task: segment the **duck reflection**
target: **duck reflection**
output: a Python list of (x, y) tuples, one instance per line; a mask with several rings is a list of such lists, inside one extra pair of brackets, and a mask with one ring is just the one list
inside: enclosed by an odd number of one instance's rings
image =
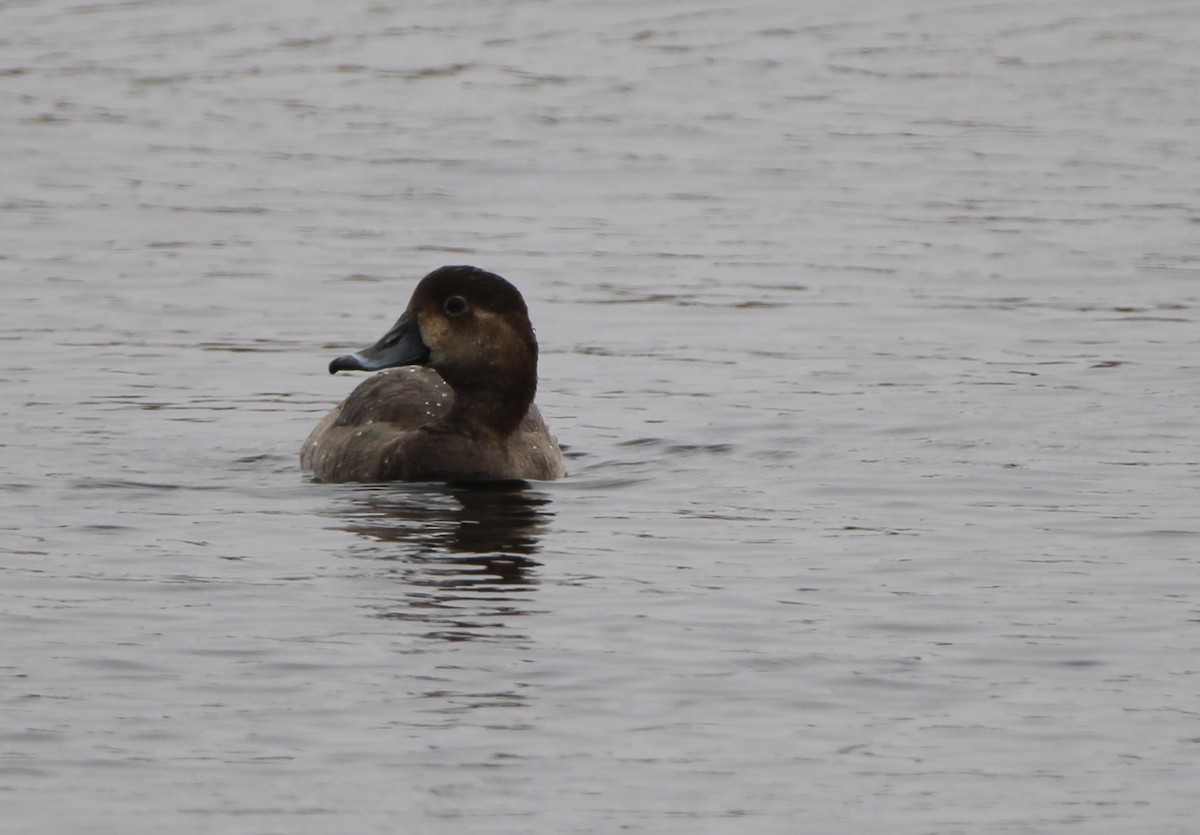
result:
[(394, 598), (395, 586), (386, 589), (389, 599), (374, 602), (378, 617), (420, 623), (431, 628), (425, 636), (453, 640), (494, 639), (520, 637), (511, 631), (511, 620), (529, 612), (529, 593), (536, 587), (538, 562), (532, 557), (540, 551), (540, 538), (552, 516), (549, 496), (523, 481), (411, 486), (396, 484), (367, 488), (351, 494), (352, 507), (336, 509), (346, 529), (372, 542), (371, 547), (357, 552), (382, 560), (386, 576), (402, 582), (402, 597)]

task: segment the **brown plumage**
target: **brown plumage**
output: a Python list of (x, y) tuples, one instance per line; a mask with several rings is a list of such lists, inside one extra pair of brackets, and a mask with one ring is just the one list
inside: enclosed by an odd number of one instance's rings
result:
[(558, 478), (566, 474), (561, 451), (533, 402), (537, 384), (537, 344), (520, 291), (500, 276), (473, 267), (449, 266), (433, 271), (419, 283), (405, 312), (389, 332), (372, 347), (333, 360), (329, 370), (382, 370), (361, 384), (313, 430), (301, 449), (301, 465), (321, 481), (457, 481)]

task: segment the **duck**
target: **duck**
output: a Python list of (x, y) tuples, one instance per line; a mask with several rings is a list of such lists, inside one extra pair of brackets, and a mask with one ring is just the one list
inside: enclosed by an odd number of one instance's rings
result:
[(523, 296), (515, 286), (495, 273), (464, 265), (439, 267), (419, 281), (403, 314), (383, 337), (368, 348), (332, 359), (328, 372), (355, 371), (378, 372), (361, 383), (315, 427), (301, 448), (301, 466), (319, 482), (460, 481), (554, 480), (566, 475), (563, 454), (536, 405), (538, 345)]

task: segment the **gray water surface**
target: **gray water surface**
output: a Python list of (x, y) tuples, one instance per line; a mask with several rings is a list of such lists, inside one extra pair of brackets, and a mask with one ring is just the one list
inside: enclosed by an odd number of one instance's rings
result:
[[(0, 3), (0, 583), (0, 831), (19, 833), (1194, 832), (1200, 777), (1200, 254), (1200, 12), (1190, 0), (807, 2), (374, 3), (58, 2)], [(372, 342), (396, 318), (419, 276), (444, 263), (472, 263), (504, 274), (524, 291), (542, 346), (540, 406), (570, 455), (568, 480), (514, 487), (319, 485), (298, 472), (298, 446), (318, 419), (362, 378), (324, 373), (330, 357)]]

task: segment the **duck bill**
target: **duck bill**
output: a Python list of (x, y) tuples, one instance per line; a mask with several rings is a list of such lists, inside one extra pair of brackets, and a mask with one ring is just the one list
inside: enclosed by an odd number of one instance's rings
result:
[(357, 352), (336, 358), (330, 363), (329, 370), (331, 374), (346, 370), (354, 370), (371, 372), (393, 367), (424, 364), (429, 358), (429, 349), (424, 343), (421, 337), (416, 314), (406, 312), (384, 336), (373, 345)]

